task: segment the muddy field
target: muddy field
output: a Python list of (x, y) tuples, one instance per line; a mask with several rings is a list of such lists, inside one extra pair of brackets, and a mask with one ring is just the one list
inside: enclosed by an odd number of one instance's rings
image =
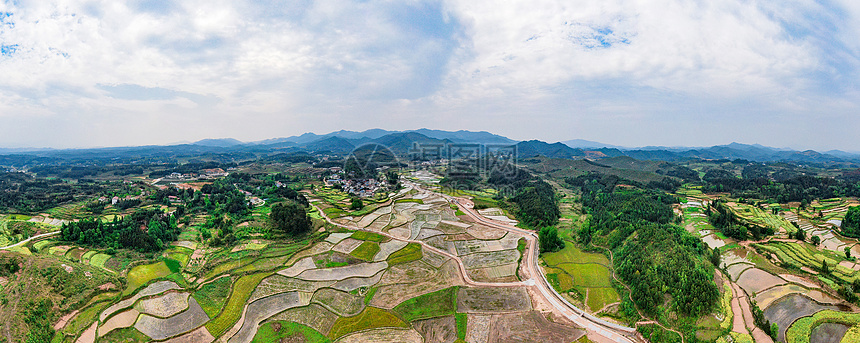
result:
[(791, 323), (802, 317), (809, 316), (819, 311), (826, 309), (838, 310), (838, 307), (829, 305), (822, 305), (817, 303), (804, 295), (793, 294), (780, 299), (764, 310), (764, 314), (767, 319), (773, 323), (776, 323), (779, 327), (779, 334), (778, 338), (781, 342), (785, 342), (785, 333)]
[(413, 326), (424, 338), (426, 343), (447, 343), (455, 341), (457, 338), (457, 330), (455, 318), (454, 316), (447, 316), (413, 322)]
[(572, 342), (576, 341), (585, 334), (584, 330), (578, 329), (570, 326), (549, 322), (543, 315), (536, 311), (530, 311), (524, 313), (504, 314), (492, 316), (489, 327), (488, 343), (529, 342)]
[(295, 308), (279, 313), (268, 319), (264, 322), (281, 320), (284, 321), (290, 321), (305, 325), (312, 328), (325, 335), (329, 332), (338, 316), (332, 312), (317, 304), (311, 304), (307, 306)]
[(262, 321), (278, 313), (293, 307), (297, 307), (302, 305), (301, 300), (297, 292), (290, 292), (288, 293), (282, 293), (255, 301), (249, 304), (245, 310), (244, 321), (240, 329), (229, 341), (230, 343), (239, 342), (249, 342), (254, 336)]
[(527, 311), (532, 309), (531, 301), (528, 294), (524, 288), (473, 288), (461, 287), (458, 293), (457, 302), (458, 312), (467, 313), (493, 313), (523, 311)]
[(737, 280), (737, 284), (743, 288), (749, 295), (756, 294), (764, 290), (780, 284), (785, 284), (786, 281), (776, 276), (758, 268), (751, 268), (743, 272)]
[(847, 325), (835, 323), (823, 323), (813, 329), (810, 336), (810, 343), (840, 343), (843, 337), (850, 327)]

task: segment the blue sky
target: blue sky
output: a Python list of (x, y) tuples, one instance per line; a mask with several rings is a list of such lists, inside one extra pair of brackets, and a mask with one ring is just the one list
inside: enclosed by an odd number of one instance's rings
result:
[(695, 2), (678, 0), (520, 1), (449, 0), (445, 1), (201, 1), (140, 0), (132, 1), (0, 1), (0, 147), (79, 147), (160, 144), (226, 136), (248, 141), (313, 132), (382, 128), (395, 130), (420, 128), (486, 130), (513, 138), (558, 141), (579, 138), (627, 146), (670, 145), (705, 146), (735, 141), (782, 147), (860, 151), (860, 16), (860, 3), (850, 0), (812, 1), (739, 1)]

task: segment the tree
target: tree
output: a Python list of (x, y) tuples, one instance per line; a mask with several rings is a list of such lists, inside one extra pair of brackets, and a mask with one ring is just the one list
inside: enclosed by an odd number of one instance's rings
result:
[(801, 241), (805, 241), (805, 231), (802, 231), (804, 230), (798, 228), (798, 229), (795, 234), (795, 238)]
[(716, 267), (719, 268), (720, 263), (721, 259), (721, 256), (719, 248), (715, 248), (712, 252), (710, 259), (711, 263)]
[(851, 247), (845, 247), (844, 250), (844, 254), (845, 252), (846, 259), (850, 259), (851, 257)]
[(821, 240), (819, 236), (812, 236), (811, 238), (811, 242), (816, 246), (818, 246), (820, 244)]
[(279, 233), (291, 236), (296, 236), (305, 234), (311, 231), (311, 221), (304, 208), (295, 202), (285, 203), (279, 203), (274, 205), (270, 214), (270, 221), (273, 229)]
[(539, 236), (540, 250), (541, 253), (548, 252), (555, 252), (560, 250), (564, 248), (565, 244), (563, 240), (559, 236), (556, 228), (551, 226), (542, 228), (539, 232)]
[(359, 198), (353, 198), (350, 206), (350, 210), (356, 211), (354, 210), (359, 210), (364, 207), (362, 200)]

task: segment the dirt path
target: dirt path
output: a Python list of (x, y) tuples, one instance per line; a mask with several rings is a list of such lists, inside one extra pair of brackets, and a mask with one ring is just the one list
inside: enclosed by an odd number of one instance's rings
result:
[[(732, 309), (734, 313), (733, 327), (732, 331), (740, 333), (750, 333), (756, 343), (774, 343), (771, 337), (762, 330), (756, 326), (753, 317), (749, 300), (745, 292), (735, 283), (728, 281), (730, 285), (733, 293), (732, 305)], [(743, 323), (741, 325), (737, 322), (741, 319)], [(739, 324), (743, 327), (738, 328)], [(739, 311), (741, 315), (737, 315)]]

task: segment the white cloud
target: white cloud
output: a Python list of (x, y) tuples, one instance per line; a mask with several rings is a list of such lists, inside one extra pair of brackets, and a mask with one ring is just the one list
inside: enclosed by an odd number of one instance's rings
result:
[[(692, 129), (705, 113), (717, 128), (732, 118), (770, 118), (778, 112), (791, 119), (824, 116), (842, 127), (860, 124), (852, 115), (858, 108), (856, 77), (860, 52), (860, 6), (849, 0), (821, 3), (812, 0), (691, 2), (678, 0), (528, 1), (445, 0), (434, 1), (245, 1), (57, 0), (21, 2), (0, 1), (0, 13), (13, 13), (0, 22), (0, 45), (15, 46), (16, 51), (0, 58), (0, 145), (73, 146), (160, 143), (225, 135), (248, 140), (315, 131), (380, 127), (407, 129), (423, 126), (493, 130), (520, 138), (568, 139), (581, 133), (617, 135), (633, 141), (647, 136), (636, 132), (634, 121), (648, 122), (647, 126), (674, 132), (673, 121)], [(123, 99), (104, 87), (129, 84), (143, 91), (157, 89), (182, 96), (144, 100)], [(69, 122), (97, 122), (98, 135), (80, 136)], [(26, 134), (12, 126), (40, 124), (42, 133)], [(631, 125), (633, 131), (613, 132), (612, 128)], [(605, 129), (583, 131), (584, 124)], [(681, 135), (666, 138), (690, 139)]]

